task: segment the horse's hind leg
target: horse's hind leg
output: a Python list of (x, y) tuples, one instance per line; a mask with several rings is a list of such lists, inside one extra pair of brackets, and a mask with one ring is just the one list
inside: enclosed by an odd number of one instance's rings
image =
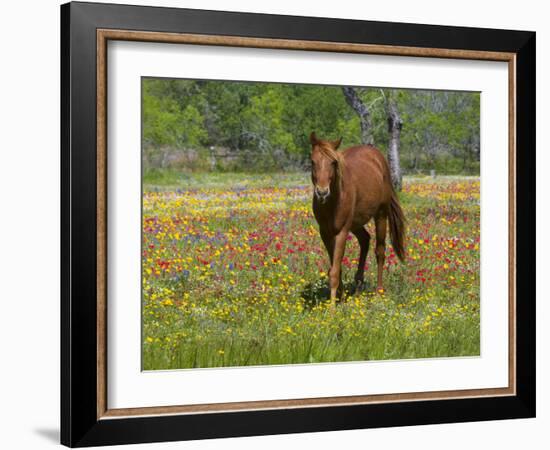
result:
[(383, 269), (385, 261), (385, 241), (387, 229), (387, 215), (381, 215), (375, 218), (376, 234), (376, 247), (375, 251), (377, 262), (377, 291), (383, 290), (382, 275), (383, 277)]
[(363, 284), (364, 280), (364, 273), (366, 258), (368, 253), (370, 240), (370, 235), (364, 227), (361, 227), (351, 231), (356, 237), (359, 243), (360, 247), (360, 253), (358, 267), (355, 276), (356, 288)]

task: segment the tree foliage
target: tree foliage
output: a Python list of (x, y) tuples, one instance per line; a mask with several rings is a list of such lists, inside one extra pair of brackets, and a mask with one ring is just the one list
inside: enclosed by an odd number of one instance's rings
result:
[[(192, 155), (202, 163), (195, 166), (202, 169), (251, 170), (293, 170), (306, 168), (309, 160), (310, 147), (308, 137), (313, 130), (321, 137), (331, 139), (343, 137), (342, 148), (361, 143), (362, 132), (360, 118), (349, 104), (341, 87), (290, 84), (145, 78), (142, 82), (143, 158), (147, 167), (167, 167), (174, 155)], [(403, 173), (426, 172), (433, 169), (446, 173), (479, 173), (479, 115), (480, 97), (478, 93), (368, 88), (356, 88), (359, 100), (368, 108), (371, 133), (375, 145), (385, 152), (389, 144), (388, 124), (384, 98), (392, 96), (403, 122), (401, 133), (400, 160)]]

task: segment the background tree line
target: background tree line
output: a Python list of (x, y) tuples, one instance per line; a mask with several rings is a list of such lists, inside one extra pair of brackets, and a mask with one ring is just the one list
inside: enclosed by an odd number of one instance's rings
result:
[(373, 143), (387, 154), (393, 169), (397, 168), (400, 173), (426, 173), (432, 170), (445, 174), (479, 174), (480, 140), (480, 93), (345, 87), (289, 84), (144, 78), (142, 83), (143, 121), (143, 159), (146, 170), (172, 167), (188, 170), (277, 171), (286, 170), (303, 170), (308, 168), (310, 150), (309, 133), (314, 130), (319, 137), (333, 139), (343, 136), (342, 148), (361, 143)]

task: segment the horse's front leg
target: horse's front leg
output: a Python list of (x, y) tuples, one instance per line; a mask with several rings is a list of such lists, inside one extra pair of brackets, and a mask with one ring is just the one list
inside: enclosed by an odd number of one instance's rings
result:
[(338, 296), (340, 298), (343, 292), (343, 287), (341, 281), (341, 262), (344, 254), (347, 235), (348, 235), (348, 230), (342, 230), (334, 237), (334, 248), (333, 259), (329, 275), (330, 290), (331, 292), (330, 297), (333, 304)]
[(330, 262), (330, 266), (332, 266), (334, 250), (334, 235), (333, 235), (325, 228), (320, 227), (320, 234), (328, 254)]

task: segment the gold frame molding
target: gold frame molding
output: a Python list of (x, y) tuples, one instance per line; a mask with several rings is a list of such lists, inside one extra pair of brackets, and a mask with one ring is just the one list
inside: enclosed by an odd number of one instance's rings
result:
[[(135, 416), (146, 416), (207, 413), (331, 406), (429, 400), (438, 400), (483, 397), (510, 396), (516, 395), (516, 300), (515, 296), (516, 276), (516, 238), (515, 234), (516, 214), (516, 186), (515, 171), (516, 149), (515, 139), (516, 119), (516, 53), (396, 46), (254, 38), (230, 36), (166, 33), (108, 29), (97, 29), (97, 354), (97, 420), (104, 420)], [(294, 50), (390, 55), (399, 56), (483, 60), (507, 62), (509, 75), (509, 202), (509, 230), (508, 235), (509, 257), (509, 304), (508, 327), (509, 334), (508, 351), (508, 387), (497, 388), (406, 393), (255, 401), (190, 405), (158, 406), (131, 408), (109, 409), (107, 403), (107, 231), (107, 85), (107, 44), (109, 40), (152, 42)]]

